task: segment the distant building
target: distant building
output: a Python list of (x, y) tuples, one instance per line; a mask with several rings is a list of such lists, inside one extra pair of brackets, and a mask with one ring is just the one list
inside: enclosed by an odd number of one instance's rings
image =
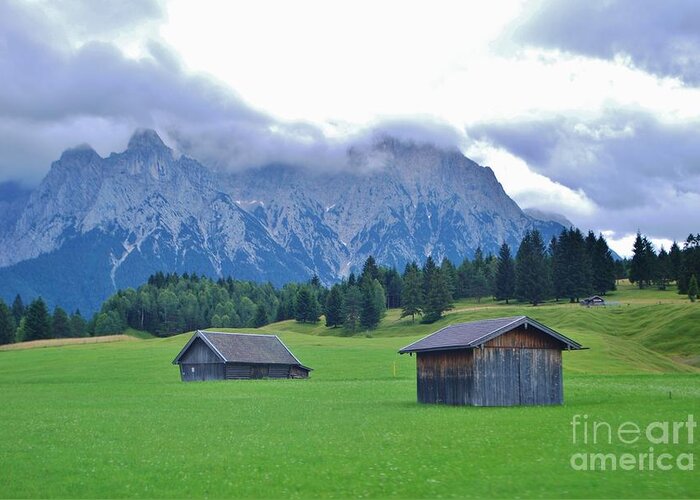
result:
[(584, 299), (579, 302), (583, 306), (589, 307), (594, 306), (605, 306), (606, 304), (605, 300), (602, 297), (595, 295)]
[(229, 333), (197, 331), (178, 354), (172, 363), (179, 365), (182, 381), (276, 378), (307, 378), (311, 369), (303, 365), (276, 335)]
[(453, 405), (498, 406), (563, 404), (562, 350), (577, 350), (583, 347), (578, 343), (526, 316), (517, 316), (450, 325), (401, 349), (399, 353), (417, 354), (417, 396), (420, 403), (439, 403)]

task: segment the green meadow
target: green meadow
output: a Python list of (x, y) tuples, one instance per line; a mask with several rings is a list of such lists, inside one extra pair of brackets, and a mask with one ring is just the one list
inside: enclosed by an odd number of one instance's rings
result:
[[(673, 291), (638, 291), (626, 285), (608, 298), (618, 305), (589, 309), (561, 302), (535, 307), (461, 301), (441, 322), (429, 326), (398, 318), (398, 311), (390, 311), (378, 330), (345, 338), (322, 326), (282, 322), (259, 329), (279, 335), (301, 361), (314, 369), (310, 379), (182, 383), (172, 361), (190, 335), (167, 338), (135, 338), (129, 341), (5, 351), (0, 352), (0, 421), (0, 496), (5, 497), (526, 497), (697, 497), (700, 492), (700, 473), (680, 468), (674, 459), (683, 454), (699, 455), (699, 445), (681, 431), (677, 443), (651, 443), (643, 434), (636, 444), (627, 444), (601, 430), (595, 442), (572, 441), (572, 418), (605, 423), (614, 430), (626, 421), (643, 428), (654, 422), (680, 422), (700, 415), (700, 304), (691, 304)], [(565, 405), (554, 407), (479, 408), (418, 405), (415, 393), (415, 358), (395, 353), (404, 345), (449, 323), (524, 313), (591, 348), (585, 351), (565, 352)], [(652, 448), (654, 470), (649, 470), (649, 456), (642, 459), (644, 470), (574, 470), (571, 458), (592, 453), (648, 455)], [(672, 470), (660, 470), (655, 459), (667, 452), (672, 458)]]

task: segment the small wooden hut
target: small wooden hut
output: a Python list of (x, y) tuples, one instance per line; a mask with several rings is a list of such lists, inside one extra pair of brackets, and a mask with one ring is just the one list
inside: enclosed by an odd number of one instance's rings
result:
[(597, 295), (593, 295), (595, 296), (587, 297), (580, 301), (580, 305), (587, 307), (605, 306), (606, 304), (605, 299)]
[(172, 364), (179, 364), (182, 381), (226, 380), (235, 379), (283, 378), (307, 378), (311, 369), (303, 365), (276, 335), (229, 333), (197, 331), (178, 354)]
[(562, 351), (582, 349), (581, 345), (559, 333), (526, 316), (517, 316), (450, 325), (401, 349), (400, 354), (408, 353), (417, 355), (417, 400), (422, 403), (438, 403), (454, 405), (492, 406), (563, 404)]

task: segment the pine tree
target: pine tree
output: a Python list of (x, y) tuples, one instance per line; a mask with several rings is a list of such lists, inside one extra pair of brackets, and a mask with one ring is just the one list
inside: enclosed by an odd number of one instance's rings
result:
[(87, 324), (78, 309), (71, 316), (70, 320), (71, 326), (71, 333), (73, 337), (82, 337), (86, 335)]
[(254, 328), (259, 328), (267, 324), (268, 324), (268, 317), (265, 308), (262, 304), (258, 304), (256, 307), (253, 323)]
[(448, 287), (441, 269), (436, 266), (431, 256), (429, 256), (426, 261), (423, 271), (423, 287), (424, 301), (422, 309), (424, 313), (422, 322), (427, 323), (431, 323), (440, 319), (445, 311), (451, 309), (452, 305)]
[(318, 275), (314, 274), (309, 282), (309, 285), (313, 288), (317, 290), (321, 288), (321, 284), (320, 279)]
[(514, 296), (515, 288), (515, 269), (514, 262), (511, 255), (510, 247), (504, 242), (500, 247), (495, 282), (495, 294), (497, 300), (505, 300), (507, 305), (509, 300)]
[(51, 320), (45, 303), (41, 297), (33, 300), (27, 309), (25, 316), (24, 329), (24, 340), (28, 341), (33, 340), (50, 338), (51, 330)]
[(578, 302), (580, 298), (590, 295), (592, 290), (591, 281), (591, 261), (589, 256), (592, 252), (595, 245), (595, 236), (590, 232), (589, 239), (585, 239), (581, 231), (577, 228), (569, 230), (569, 252), (568, 257), (569, 261), (568, 270), (570, 276), (569, 285), (566, 296), (568, 296), (571, 302)]
[(688, 289), (688, 296), (691, 301), (691, 302), (695, 302), (698, 296), (699, 291), (698, 290), (698, 282), (696, 277), (697, 276), (693, 274), (690, 279)]
[(363, 266), (363, 269), (359, 279), (360, 283), (370, 283), (379, 277), (379, 270), (376, 263), (374, 258), (371, 254), (366, 260)]
[(539, 304), (549, 296), (550, 285), (544, 245), (540, 233), (536, 230), (526, 232), (516, 255), (516, 297), (520, 300), (527, 301), (535, 305)]
[(71, 325), (67, 313), (61, 308), (57, 306), (54, 311), (51, 323), (51, 334), (52, 338), (66, 338), (72, 336)]
[(654, 273), (654, 266), (656, 257), (653, 246), (649, 240), (638, 231), (633, 246), (633, 256), (630, 265), (629, 279), (631, 283), (637, 283), (640, 289), (649, 285), (652, 280)]
[(444, 257), (441, 263), (441, 270), (448, 288), (451, 297), (455, 296), (457, 289), (457, 271), (451, 261), (446, 257)]
[(295, 317), (296, 321), (303, 323), (307, 322), (307, 316), (308, 312), (311, 307), (311, 303), (312, 299), (311, 293), (307, 287), (301, 287), (298, 291), (296, 296), (295, 307)]
[(295, 309), (295, 319), (299, 322), (305, 323), (307, 322), (314, 323), (318, 322), (320, 314), (320, 306), (316, 297), (312, 290), (307, 286), (301, 286), (297, 293)]
[(678, 282), (678, 292), (681, 294), (687, 294), (689, 290), (689, 285), (692, 275), (700, 276), (700, 234), (694, 235), (690, 233), (683, 245), (682, 256)]
[(352, 334), (352, 333), (356, 332), (360, 325), (360, 318), (362, 307), (362, 294), (358, 286), (354, 285), (348, 287), (345, 293), (343, 300), (342, 317), (343, 315), (343, 327), (345, 331)]
[(669, 279), (670, 271), (670, 258), (668, 253), (662, 245), (659, 251), (656, 264), (654, 280), (659, 290), (666, 290)]
[(0, 299), (0, 345), (13, 343), (15, 342), (16, 326), (11, 309)]
[(401, 306), (402, 307), (401, 318), (408, 316), (412, 317), (414, 323), (416, 314), (421, 315), (422, 311), (421, 306), (423, 302), (422, 285), (422, 279), (417, 264), (415, 262), (406, 265), (403, 278), (403, 286)]
[(387, 308), (397, 308), (401, 306), (401, 299), (403, 284), (401, 276), (394, 267), (386, 274), (386, 282)]
[(364, 282), (365, 284), (361, 287), (362, 297), (362, 305), (360, 315), (360, 325), (364, 330), (374, 329), (379, 324), (381, 316), (381, 312), (378, 308), (375, 298), (374, 290), (372, 282)]
[(482, 266), (475, 271), (472, 278), (471, 289), (471, 296), (475, 297), (479, 304), (482, 297), (488, 295), (489, 291), (488, 282)]
[(469, 297), (471, 288), (472, 274), (473, 276), (472, 265), (468, 258), (465, 258), (460, 265), (457, 270), (456, 298), (464, 298)]
[(326, 299), (324, 311), (325, 311), (325, 317), (326, 327), (330, 327), (334, 328), (338, 326), (342, 325), (342, 311), (343, 295), (341, 286), (336, 284), (331, 289)]
[(386, 294), (384, 288), (379, 281), (375, 279), (372, 284), (373, 290), (373, 295), (376, 308), (379, 312), (380, 321), (386, 314), (387, 309), (386, 305), (387, 301)]
[(11, 311), (16, 325), (19, 325), (21, 318), (26, 314), (26, 309), (23, 303), (21, 296), (17, 294), (12, 304)]
[(669, 254), (669, 280), (678, 282), (680, 276), (681, 270), (682, 260), (682, 254), (679, 245), (674, 241), (670, 249)]
[(594, 293), (601, 295), (605, 295), (608, 291), (615, 290), (616, 286), (615, 283), (616, 265), (606, 241), (601, 233), (593, 243), (591, 256), (592, 284)]

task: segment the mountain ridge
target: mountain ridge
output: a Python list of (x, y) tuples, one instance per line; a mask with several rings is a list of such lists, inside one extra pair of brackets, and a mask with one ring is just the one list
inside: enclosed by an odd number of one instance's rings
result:
[[(375, 143), (351, 149), (348, 154), (352, 170), (318, 171), (299, 166), (271, 164), (238, 172), (217, 172), (184, 155), (177, 156), (153, 130), (136, 130), (125, 150), (102, 158), (87, 144), (66, 150), (26, 201), (16, 222), (0, 236), (0, 294), (6, 300), (19, 291), (26, 299), (41, 294), (50, 303), (92, 311), (115, 289), (138, 285), (155, 271), (195, 272), (216, 277), (225, 275), (280, 284), (318, 274), (324, 283), (332, 283), (359, 267), (370, 253), (382, 264), (400, 267), (411, 261), (423, 261), (428, 255), (457, 261), (472, 256), (477, 247), (493, 254), (504, 240), (515, 247), (526, 229), (539, 229), (547, 237), (562, 230), (560, 224), (530, 218), (509, 198), (491, 170), (480, 166), (456, 151), (384, 137)], [(94, 284), (88, 291), (60, 276), (62, 268), (75, 274), (75, 281), (85, 280)]]

